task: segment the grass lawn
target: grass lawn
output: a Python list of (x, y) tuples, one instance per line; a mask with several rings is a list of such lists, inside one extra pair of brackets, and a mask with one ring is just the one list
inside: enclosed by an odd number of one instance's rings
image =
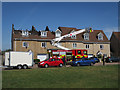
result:
[(2, 71), (2, 88), (118, 88), (118, 65), (111, 65), (107, 66), (90, 66), (72, 67), (66, 67), (58, 68), (60, 67), (42, 68), (33, 69), (21, 70), (6, 70)]

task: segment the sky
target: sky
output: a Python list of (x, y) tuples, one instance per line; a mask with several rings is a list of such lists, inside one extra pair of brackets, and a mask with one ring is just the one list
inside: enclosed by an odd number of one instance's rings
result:
[(37, 30), (45, 30), (45, 27), (48, 26), (51, 31), (56, 31), (59, 26), (64, 27), (75, 27), (73, 28), (83, 29), (87, 27), (92, 27), (93, 30), (103, 30), (108, 38), (109, 40), (112, 32), (113, 31), (118, 31), (118, 3), (116, 2), (55, 2), (31, 2), (3, 2), (2, 5), (2, 50), (9, 49), (11, 48), (11, 40), (12, 24), (14, 24), (14, 28), (17, 29), (27, 30), (25, 29), (31, 30), (33, 24)]

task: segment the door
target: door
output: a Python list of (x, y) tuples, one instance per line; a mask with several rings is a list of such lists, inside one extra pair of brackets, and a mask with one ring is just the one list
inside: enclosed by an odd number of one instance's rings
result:
[(37, 57), (37, 59), (40, 59), (40, 61), (43, 61), (47, 58), (47, 54), (38, 54)]
[(51, 58), (49, 61), (49, 66), (56, 66), (56, 59), (55, 58)]

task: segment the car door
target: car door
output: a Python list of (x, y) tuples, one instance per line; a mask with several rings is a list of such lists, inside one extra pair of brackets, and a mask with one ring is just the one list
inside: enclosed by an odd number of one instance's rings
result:
[(55, 66), (55, 61), (56, 63), (55, 58), (51, 58), (50, 61), (50, 66)]
[(84, 66), (85, 65), (89, 65), (90, 63), (89, 59), (85, 58), (83, 61)]
[(55, 63), (57, 67), (60, 63), (60, 60), (61, 59), (57, 58)]

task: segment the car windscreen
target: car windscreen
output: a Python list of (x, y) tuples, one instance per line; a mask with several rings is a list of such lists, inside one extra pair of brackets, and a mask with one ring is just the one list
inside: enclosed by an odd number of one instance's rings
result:
[(46, 59), (43, 61), (48, 61), (50, 59)]

